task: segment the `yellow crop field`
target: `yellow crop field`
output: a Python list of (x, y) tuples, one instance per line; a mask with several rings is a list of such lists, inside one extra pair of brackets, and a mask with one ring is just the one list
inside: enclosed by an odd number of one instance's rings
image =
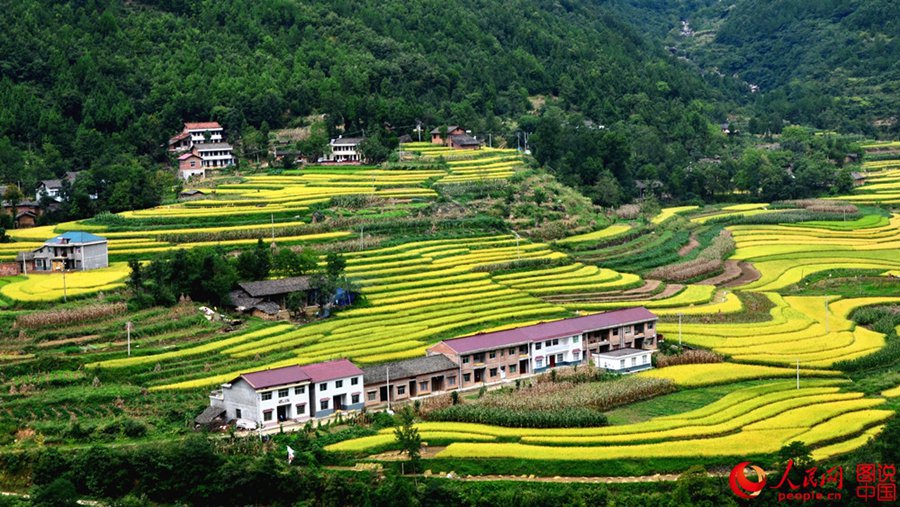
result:
[[(722, 363), (707, 364), (681, 365), (659, 369), (649, 370), (639, 373), (640, 376), (669, 379), (681, 386), (696, 386), (732, 382), (753, 379), (788, 377), (796, 376), (796, 369), (744, 364)], [(841, 372), (830, 370), (800, 369), (800, 377), (823, 377), (840, 376)]]
[(4, 296), (14, 300), (28, 302), (54, 301), (63, 299), (64, 295), (71, 297), (82, 296), (104, 291), (114, 290), (124, 286), (124, 282), (130, 272), (127, 263), (113, 263), (107, 268), (84, 271), (75, 271), (66, 273), (30, 274), (26, 280), (11, 283), (0, 287), (0, 292)]
[(661, 212), (651, 219), (652, 223), (657, 225), (678, 214), (699, 209), (699, 206), (695, 205), (689, 205), (687, 206), (683, 206), (663, 208)]
[(570, 244), (597, 241), (603, 239), (610, 238), (624, 233), (631, 229), (630, 225), (620, 224), (615, 224), (600, 230), (589, 233), (573, 236), (557, 241), (560, 244)]

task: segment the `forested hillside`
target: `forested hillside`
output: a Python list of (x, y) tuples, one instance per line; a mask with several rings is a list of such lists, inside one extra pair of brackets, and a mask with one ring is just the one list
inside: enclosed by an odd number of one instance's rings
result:
[[(644, 7), (653, 14), (649, 18), (662, 17), (670, 23), (668, 41), (679, 47), (680, 53), (707, 70), (715, 70), (759, 86), (759, 93), (753, 95), (758, 114), (752, 126), (758, 132), (780, 128), (782, 120), (828, 129), (876, 135), (896, 135), (900, 130), (897, 118), (900, 100), (900, 3), (890, 0), (729, 0), (724, 2), (690, 1), (660, 3), (652, 0), (633, 0), (626, 3)], [(681, 35), (677, 17), (688, 20), (693, 33)], [(665, 26), (658, 19), (654, 27)]]
[[(327, 114), (331, 126), (346, 124), (347, 133), (389, 125), (408, 130), (417, 122), (454, 121), (480, 131), (499, 131), (501, 118), (515, 118), (529, 111), (531, 96), (557, 97), (560, 106), (601, 124), (627, 118), (655, 132), (670, 129), (680, 118), (660, 117), (645, 104), (651, 102), (683, 112), (694, 99), (709, 99), (716, 94), (692, 73), (593, 1), (575, 0), (561, 3), (541, 0), (491, 1), (352, 1), (242, 0), (227, 2), (173, 0), (58, 2), (29, 0), (9, 3), (0, 23), (0, 177), (30, 186), (38, 179), (69, 170), (120, 165), (147, 167), (164, 159), (160, 145), (188, 119), (213, 119), (222, 122), (233, 136), (249, 126), (275, 128), (311, 113)], [(126, 200), (109, 204), (115, 210), (146, 204)], [(117, 174), (106, 172), (96, 180), (115, 181)], [(100, 185), (101, 198), (111, 186)]]

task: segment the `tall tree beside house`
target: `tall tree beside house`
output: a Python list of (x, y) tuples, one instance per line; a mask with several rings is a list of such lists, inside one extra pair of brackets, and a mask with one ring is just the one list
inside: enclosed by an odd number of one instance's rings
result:
[(400, 447), (401, 451), (406, 453), (410, 461), (410, 472), (415, 472), (419, 470), (421, 459), (421, 437), (415, 425), (415, 413), (410, 405), (406, 405), (397, 413), (397, 425), (394, 430), (395, 438)]
[(310, 248), (305, 248), (298, 253), (290, 248), (281, 248), (276, 252), (272, 261), (272, 266), (274, 273), (280, 276), (287, 277), (300, 276), (308, 274), (316, 270), (318, 265), (318, 254)]
[(9, 185), (6, 190), (3, 196), (3, 200), (7, 202), (10, 206), (14, 225), (15, 227), (15, 218), (18, 213), (18, 206), (24, 197), (20, 189), (14, 185)]
[(256, 245), (253, 249), (242, 251), (238, 256), (236, 260), (237, 270), (239, 277), (243, 280), (262, 280), (269, 276), (270, 271), (272, 267), (272, 262), (270, 248), (259, 238)]
[(314, 162), (328, 153), (330, 149), (329, 142), (328, 128), (325, 122), (320, 121), (314, 123), (310, 126), (309, 135), (296, 143), (296, 147), (301, 154), (308, 160)]
[(346, 268), (346, 261), (340, 253), (334, 252), (329, 252), (326, 257), (326, 275), (332, 279), (337, 279), (342, 276)]

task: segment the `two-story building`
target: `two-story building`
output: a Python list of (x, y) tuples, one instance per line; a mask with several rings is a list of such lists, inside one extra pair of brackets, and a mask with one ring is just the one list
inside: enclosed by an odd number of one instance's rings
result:
[(211, 143), (221, 143), (224, 139), (224, 128), (217, 122), (185, 122), (182, 132), (169, 139), (168, 146), (168, 150), (174, 152), (178, 152), (192, 149), (196, 144)]
[[(62, 202), (63, 198), (62, 192), (65, 180), (70, 189), (78, 176), (79, 172), (67, 171), (63, 177), (58, 179), (43, 180), (38, 183), (35, 195), (35, 201), (40, 202), (43, 197), (48, 197), (57, 202)], [(90, 199), (96, 199), (97, 195), (91, 195)]]
[(362, 162), (362, 157), (359, 148), (364, 139), (360, 137), (340, 137), (331, 140), (329, 144), (330, 148), (330, 152), (325, 155), (323, 160), (326, 162), (343, 163), (357, 164)]
[(442, 354), (437, 354), (367, 367), (363, 368), (365, 389), (365, 407), (384, 405), (390, 402), (404, 401), (410, 398), (458, 389), (459, 366)]
[[(593, 354), (604, 353), (620, 349), (641, 351), (656, 349), (655, 325), (657, 317), (643, 307), (638, 307), (560, 320), (444, 341), (426, 349), (429, 355), (442, 354), (459, 366), (460, 387), (464, 388), (485, 383), (497, 382), (531, 373), (536, 373), (559, 366), (581, 364), (587, 361)], [(630, 364), (630, 356), (626, 362)]]
[(289, 421), (300, 422), (330, 415), (337, 411), (349, 411), (363, 409), (363, 372), (348, 360), (342, 359), (302, 366), (296, 365), (244, 373), (210, 394), (210, 406), (218, 415), (223, 413), (226, 421), (235, 421), (241, 427), (266, 427)]
[[(85, 270), (104, 268), (108, 266), (108, 242), (105, 238), (81, 231), (70, 231), (55, 237), (45, 242), (41, 247), (26, 255), (19, 255), (18, 260), (23, 263), (30, 265), (34, 271)], [(23, 264), (22, 269), (26, 269)]]
[(291, 420), (301, 421), (311, 418), (310, 389), (310, 376), (298, 365), (284, 367), (241, 374), (230, 382), (222, 384), (221, 389), (210, 394), (211, 406), (219, 408), (224, 412), (226, 421), (234, 420), (240, 427), (257, 427), (270, 425)]
[(364, 403), (363, 399), (364, 377), (363, 371), (346, 359), (341, 359), (304, 366), (304, 370), (310, 375), (311, 387), (310, 401), (313, 406), (313, 415), (317, 418), (326, 417), (337, 411), (350, 411), (363, 409)]

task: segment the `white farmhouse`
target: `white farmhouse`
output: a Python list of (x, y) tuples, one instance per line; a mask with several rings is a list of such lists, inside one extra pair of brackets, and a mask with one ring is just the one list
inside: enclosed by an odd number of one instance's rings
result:
[(358, 148), (364, 139), (359, 137), (339, 137), (330, 141), (329, 145), (332, 153), (326, 154), (323, 161), (328, 162), (358, 164), (362, 161), (361, 155)]
[(235, 421), (238, 426), (247, 428), (270, 427), (286, 422), (301, 422), (330, 415), (338, 410), (348, 411), (362, 409), (363, 372), (349, 361), (343, 359), (303, 366), (295, 365), (241, 374), (230, 382), (221, 385), (222, 389), (210, 393), (211, 408), (219, 414), (223, 413), (226, 421)]
[(651, 350), (628, 348), (619, 349), (593, 354), (592, 359), (596, 366), (612, 372), (621, 373), (630, 373), (652, 368), (652, 354), (655, 350)]

